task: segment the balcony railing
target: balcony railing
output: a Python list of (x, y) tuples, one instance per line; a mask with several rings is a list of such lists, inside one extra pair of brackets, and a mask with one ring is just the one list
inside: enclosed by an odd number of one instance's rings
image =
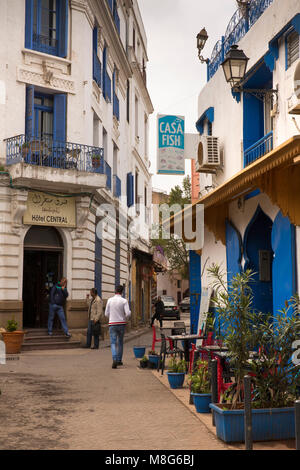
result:
[(114, 197), (121, 197), (121, 182), (120, 178), (116, 175), (113, 175), (113, 179), (114, 183), (113, 192)]
[(244, 167), (248, 166), (256, 160), (260, 158), (264, 155), (270, 152), (273, 148), (273, 132), (270, 132), (254, 144), (244, 151)]
[(245, 10), (239, 8), (234, 14), (227, 27), (225, 35), (216, 44), (213, 50), (208, 66), (207, 75), (209, 80), (211, 79), (218, 69), (221, 64), (224, 60), (227, 53), (232, 45), (237, 44), (245, 35), (253, 25), (273, 2), (273, 0), (252, 0), (248, 7), (245, 4)]
[(10, 165), (22, 162), (27, 164), (53, 168), (73, 170), (88, 172), (99, 173), (104, 174), (104, 149), (97, 147), (68, 142), (61, 142), (53, 140), (50, 136), (45, 136), (41, 139), (35, 138), (30, 138), (25, 135), (20, 135), (6, 139), (6, 164)]
[(111, 190), (112, 186), (111, 169), (110, 165), (105, 161), (104, 163), (104, 167), (105, 173), (107, 177), (107, 181), (106, 184), (107, 189)]

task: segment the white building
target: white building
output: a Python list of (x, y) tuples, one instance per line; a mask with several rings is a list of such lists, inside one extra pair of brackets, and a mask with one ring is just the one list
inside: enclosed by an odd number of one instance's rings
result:
[[(142, 308), (136, 299), (136, 282), (138, 259), (145, 257), (144, 270), (151, 262), (149, 244), (148, 215), (151, 202), (151, 178), (149, 173), (148, 142), (148, 115), (154, 111), (146, 86), (147, 42), (137, 0), (1, 0), (0, 37), (0, 157), (4, 172), (0, 172), (0, 248), (1, 252), (0, 309), (0, 325), (4, 327), (13, 314), (22, 327), (46, 327), (48, 310), (47, 288), (62, 275), (68, 278), (67, 320), (71, 329), (84, 328), (87, 324), (85, 297), (90, 288), (96, 286), (104, 301), (113, 294), (117, 284), (124, 284), (133, 309), (133, 326), (150, 311), (150, 281), (145, 282)], [(111, 239), (101, 239), (95, 235), (98, 221), (109, 219), (101, 204), (110, 204), (122, 222)], [(129, 224), (134, 225), (131, 231), (136, 236), (125, 238)]]
[[(191, 253), (191, 286), (192, 324), (196, 330), (201, 288), (206, 287), (212, 282), (207, 275), (207, 267), (214, 263), (222, 265), (229, 281), (234, 274), (248, 268), (255, 272), (254, 297), (254, 307), (264, 312), (276, 312), (284, 307), (287, 300), (300, 289), (300, 189), (299, 185), (300, 123), (300, 95), (299, 91), (300, 65), (299, 43), (300, 25), (300, 0), (253, 0), (237, 11), (229, 23), (224, 35), (216, 45), (207, 66), (208, 81), (199, 94), (197, 129), (201, 135), (203, 144), (198, 153), (198, 169), (200, 173), (200, 192), (198, 204), (204, 204), (205, 216), (205, 239), (202, 251)], [(232, 45), (237, 45), (249, 59), (247, 70), (238, 90), (233, 90), (225, 80), (222, 64)], [(204, 145), (214, 137), (218, 138), (215, 155)]]

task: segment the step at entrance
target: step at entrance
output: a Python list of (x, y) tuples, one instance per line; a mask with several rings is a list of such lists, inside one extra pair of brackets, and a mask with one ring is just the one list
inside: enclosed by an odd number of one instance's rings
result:
[(78, 348), (81, 347), (80, 341), (73, 340), (72, 338), (67, 338), (61, 330), (54, 330), (52, 336), (48, 335), (47, 329), (27, 329), (24, 337), (24, 341), (22, 347), (22, 351), (43, 350), (66, 349)]

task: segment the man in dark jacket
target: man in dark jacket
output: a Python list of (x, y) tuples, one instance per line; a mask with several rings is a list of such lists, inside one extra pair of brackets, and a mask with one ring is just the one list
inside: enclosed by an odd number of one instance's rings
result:
[(69, 333), (68, 328), (65, 317), (63, 306), (68, 295), (67, 286), (67, 278), (62, 278), (60, 282), (53, 286), (50, 293), (49, 309), (48, 324), (48, 335), (52, 336), (53, 321), (56, 313), (57, 313), (61, 323), (61, 325), (66, 337), (70, 338), (71, 334)]
[(154, 305), (155, 309), (155, 312), (152, 318), (151, 322), (151, 326), (152, 328), (155, 319), (157, 319), (160, 323), (160, 327), (162, 327), (162, 315), (164, 312), (164, 304), (160, 297), (160, 295)]

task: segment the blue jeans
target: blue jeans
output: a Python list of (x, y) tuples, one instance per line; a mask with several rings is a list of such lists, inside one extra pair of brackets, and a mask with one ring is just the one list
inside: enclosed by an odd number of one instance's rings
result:
[(66, 321), (63, 307), (61, 305), (53, 304), (49, 304), (48, 328), (48, 333), (52, 333), (53, 323), (56, 312), (60, 320), (62, 328), (65, 334), (68, 334), (68, 327)]
[(123, 351), (123, 341), (125, 330), (126, 325), (113, 325), (109, 327), (111, 346), (112, 357), (113, 361), (117, 361), (118, 362), (122, 361)]
[(91, 348), (92, 338), (94, 336), (94, 346), (95, 348), (99, 348), (99, 335), (94, 335), (93, 334), (93, 326), (94, 322), (90, 320), (88, 322), (87, 337), (87, 341), (86, 346)]

